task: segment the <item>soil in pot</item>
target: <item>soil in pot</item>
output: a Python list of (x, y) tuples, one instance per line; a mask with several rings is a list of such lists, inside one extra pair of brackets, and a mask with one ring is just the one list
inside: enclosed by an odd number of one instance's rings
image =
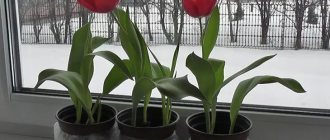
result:
[(216, 117), (217, 115), (216, 121), (216, 125), (214, 130), (214, 134), (207, 134), (206, 131), (205, 119), (204, 112), (195, 114), (192, 115), (187, 118), (186, 122), (188, 126), (190, 135), (191, 136), (191, 140), (241, 140), (246, 140), (248, 139), (249, 131), (251, 130), (252, 126), (252, 125), (251, 121), (247, 118), (241, 115), (238, 116), (234, 130), (234, 134), (227, 134), (229, 133), (230, 123), (230, 119), (229, 112), (218, 111)]
[[(75, 121), (76, 115), (75, 113), (76, 111), (73, 105), (68, 106), (61, 109), (57, 112), (56, 117), (57, 120), (62, 131), (69, 134), (74, 135), (87, 135), (95, 133), (104, 133), (110, 131), (113, 126), (115, 122), (115, 116), (117, 111), (113, 107), (106, 105), (102, 104), (102, 114), (100, 123), (90, 124), (85, 124), (87, 119), (87, 115), (84, 111), (82, 117), (80, 124), (76, 124)], [(95, 113), (94, 118), (97, 118), (97, 113)]]
[(171, 120), (169, 125), (163, 126), (162, 117), (162, 109), (157, 107), (148, 107), (147, 114), (148, 123), (143, 123), (143, 107), (139, 107), (137, 110), (137, 123), (135, 127), (131, 125), (131, 117), (132, 109), (130, 108), (122, 111), (118, 113), (116, 119), (121, 135), (122, 138), (136, 139), (151, 140), (159, 140), (168, 138), (173, 136), (174, 131), (179, 119), (179, 115), (174, 111), (171, 111)]

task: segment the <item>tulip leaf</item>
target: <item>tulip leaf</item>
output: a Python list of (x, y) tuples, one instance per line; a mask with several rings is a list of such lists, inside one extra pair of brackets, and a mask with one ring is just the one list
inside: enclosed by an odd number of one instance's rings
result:
[(114, 12), (118, 20), (118, 24), (120, 25), (119, 33), (121, 44), (122, 46), (129, 58), (132, 62), (133, 67), (137, 73), (137, 75), (140, 75), (141, 73), (142, 62), (142, 58), (140, 46), (140, 43), (135, 31), (133, 24), (129, 18), (128, 14), (123, 10), (118, 8), (114, 11)]
[(72, 43), (72, 47), (70, 52), (70, 56), (68, 66), (68, 71), (70, 71), (80, 73), (81, 68), (82, 64), (82, 60), (83, 60), (85, 55), (91, 52), (88, 51), (91, 51), (91, 35), (92, 37), (90, 30), (90, 22), (82, 27), (77, 31), (74, 34)]
[[(219, 89), (219, 90), (230, 82), (234, 79), (243, 74), (259, 66), (265, 62), (276, 56), (277, 55), (269, 55), (271, 56), (266, 56), (262, 58), (259, 59), (243, 69), (234, 74), (225, 80), (222, 85)], [(218, 96), (217, 94), (216, 97)]]
[(170, 73), (170, 69), (168, 67), (161, 65), (153, 63), (151, 63), (152, 77), (153, 80), (158, 80), (162, 78), (168, 78)]
[(153, 81), (146, 77), (142, 77), (144, 78), (141, 78), (136, 82), (134, 87), (133, 90), (132, 95), (133, 93), (132, 98), (133, 106), (138, 106), (138, 103), (142, 100), (146, 93), (151, 93), (152, 89), (156, 88), (155, 87), (155, 85)]
[(204, 59), (208, 59), (210, 54), (212, 51), (216, 43), (218, 37), (219, 27), (220, 18), (219, 17), (219, 9), (217, 5), (213, 10), (211, 16), (208, 21), (208, 23), (205, 30), (202, 43), (202, 55)]
[(143, 62), (141, 66), (142, 70), (141, 71), (143, 74), (143, 76), (151, 77), (152, 76), (151, 67), (150, 61), (148, 53), (148, 47), (141, 33), (136, 25), (134, 23), (134, 26), (138, 39), (141, 44), (140, 47), (142, 55), (142, 61), (143, 59), (142, 63)]
[(211, 103), (211, 101), (213, 97), (216, 80), (215, 77), (215, 72), (214, 72), (212, 67), (209, 62), (201, 58), (193, 53), (192, 53), (187, 57), (186, 61), (186, 65), (195, 76), (198, 84), (199, 85), (199, 89), (205, 98), (206, 98), (208, 103)]
[(175, 78), (165, 78), (155, 82), (157, 84), (155, 84), (160, 93), (173, 99), (180, 100), (185, 97), (190, 96), (197, 98), (203, 101), (207, 100), (206, 99), (203, 95), (198, 88), (188, 82), (187, 76), (183, 76), (185, 77)]
[(92, 40), (92, 49), (91, 47), (92, 51), (96, 49), (108, 41), (110, 38), (105, 38), (97, 36), (95, 37), (93, 37)]
[(92, 78), (94, 71), (94, 64), (93, 60), (94, 56), (86, 56), (82, 58), (82, 60), (80, 74), (82, 76), (83, 82), (84, 83), (87, 88)]
[(221, 60), (213, 59), (209, 59), (208, 61), (212, 67), (213, 70), (215, 74), (215, 88), (214, 90), (217, 90), (215, 91), (214, 92), (216, 95), (219, 91), (218, 92), (217, 89), (218, 88), (222, 85), (224, 78), (224, 73), (225, 61)]
[(162, 79), (160, 78), (170, 77), (170, 72), (171, 72), (169, 68), (165, 66), (161, 65), (160, 61), (158, 59), (155, 54), (154, 54), (150, 48), (148, 48), (149, 50), (156, 62), (156, 65), (155, 63), (151, 63), (152, 76), (153, 80)]
[(50, 81), (54, 81), (62, 85), (67, 88), (70, 92), (68, 92), (72, 94), (69, 96), (73, 97), (73, 101), (75, 101), (75, 97), (76, 98), (81, 102), (83, 106), (86, 110), (90, 110), (92, 106), (92, 98), (88, 90), (83, 84), (82, 78), (81, 77), (78, 73), (67, 71), (58, 70), (54, 69), (46, 69), (39, 73), (38, 80), (37, 84), (36, 84), (35, 88), (37, 88), (43, 83), (48, 80)]
[[(102, 94), (109, 94), (109, 93), (123, 82), (128, 79), (128, 75), (127, 77), (119, 67), (115, 65), (111, 70), (107, 76), (104, 82), (103, 86), (103, 90)], [(130, 72), (130, 75), (134, 76), (134, 69), (133, 69), (129, 60), (123, 60), (123, 61)]]
[(133, 79), (131, 74), (130, 72), (123, 61), (114, 53), (109, 51), (98, 51), (100, 52), (96, 52), (89, 55), (94, 55), (99, 56), (107, 60), (116, 66), (118, 66), (121, 70), (128, 78)]
[[(176, 65), (179, 52), (180, 43), (179, 45), (180, 42), (180, 40), (177, 45), (173, 55), (171, 68), (170, 71), (171, 69), (170, 76), (170, 77), (174, 77), (175, 69)], [(181, 35), (180, 36), (181, 38)]]
[(230, 111), (230, 118), (231, 122), (230, 133), (232, 133), (235, 126), (236, 121), (239, 110), (242, 103), (245, 97), (251, 90), (257, 86), (257, 85), (262, 84), (279, 83), (297, 93), (301, 93), (305, 92), (305, 91), (301, 85), (300, 84), (300, 83), (293, 79), (287, 78), (281, 78), (273, 76), (257, 76), (243, 81), (239, 83), (239, 85), (237, 87), (233, 96)]

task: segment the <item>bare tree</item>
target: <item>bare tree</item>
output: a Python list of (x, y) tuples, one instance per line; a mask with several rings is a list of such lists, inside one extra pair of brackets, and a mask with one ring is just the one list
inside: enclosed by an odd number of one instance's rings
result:
[(322, 31), (321, 30), (322, 34), (322, 48), (325, 49), (329, 49), (330, 32), (330, 12), (328, 12), (328, 0), (319, 0), (319, 1), (321, 8)]
[[(157, 3), (156, 5), (160, 14), (160, 22), (162, 29), (163, 32), (169, 44), (175, 44), (178, 42), (178, 38), (182, 33), (184, 21), (184, 12), (182, 8), (181, 7), (181, 1), (179, 0), (173, 0), (173, 6), (169, 3), (163, 0), (160, 0), (158, 5)], [(174, 28), (173, 32), (173, 36), (170, 32), (168, 28), (166, 28), (166, 22), (165, 24), (166, 16), (166, 12), (168, 12), (170, 10), (173, 23), (173, 28)], [(180, 20), (180, 24), (179, 26), (179, 22)]]
[(234, 14), (234, 20), (233, 18), (234, 21), (241, 20), (243, 19), (244, 15), (244, 11), (242, 7), (242, 3), (241, 0), (234, 0), (237, 6), (236, 11)]
[(232, 24), (233, 20), (231, 8), (231, 5), (230, 0), (227, 0), (227, 4), (226, 2), (228, 13), (229, 21), (230, 35), (230, 42), (236, 42), (236, 41), (233, 28), (233, 22)]
[(255, 0), (256, 3), (258, 7), (259, 13), (260, 11), (260, 15), (261, 21), (260, 19), (261, 25), (261, 44), (267, 44), (267, 39), (269, 28), (269, 24), (271, 16), (271, 0)]
[(308, 6), (307, 13), (307, 20), (306, 22), (310, 24), (317, 24), (318, 22), (318, 16), (315, 12), (317, 4), (317, 3), (315, 0), (314, 2), (310, 2), (312, 3)]
[(22, 28), (26, 21), (26, 16), (29, 10), (31, 9), (31, 5), (29, 3), (31, 2), (28, 0), (19, 0), (18, 3), (19, 20), (20, 33), (22, 34)]
[(56, 8), (58, 11), (58, 13), (64, 12), (63, 11), (61, 7), (64, 5), (59, 5), (62, 3), (57, 3), (57, 0), (50, 0), (49, 3), (49, 11), (50, 27), (49, 27), (51, 31), (52, 32), (56, 43), (59, 44), (62, 42), (61, 36), (62, 32), (62, 28), (65, 22), (64, 21), (66, 20), (62, 20), (60, 14), (56, 14)]
[[(173, 39), (174, 37), (174, 44), (177, 44), (179, 41), (183, 31), (184, 21), (184, 11), (181, 6), (180, 0), (173, 0), (174, 5), (172, 13), (173, 24), (174, 28), (174, 34)], [(179, 20), (180, 17), (180, 21)], [(178, 23), (180, 22), (180, 24)]]
[(147, 22), (147, 24), (149, 39), (151, 41), (153, 41), (153, 37), (151, 32), (150, 13), (150, 7), (149, 9), (150, 2), (149, 4), (150, 0), (140, 0), (140, 2), (142, 5), (140, 7), (142, 11), (142, 12), (146, 18)]
[(295, 0), (295, 22), (296, 34), (295, 49), (300, 49), (302, 48), (301, 43), (303, 27), (304, 15), (305, 12), (308, 6), (308, 0)]
[(31, 10), (32, 18), (33, 29), (35, 37), (35, 42), (38, 43), (40, 42), (40, 34), (43, 28), (43, 26), (41, 14), (40, 9), (41, 5), (41, 1), (39, 0), (31, 0), (30, 3), (32, 6)]
[(286, 21), (287, 6), (287, 0), (282, 0), (283, 11), (282, 14), (282, 23), (281, 27), (282, 25), (281, 32), (281, 49), (284, 49), (285, 33)]
[(108, 38), (110, 38), (109, 42), (113, 42), (114, 40), (113, 36), (114, 38), (114, 20), (110, 13), (107, 14), (107, 19), (108, 33)]
[(70, 24), (71, 20), (73, 11), (75, 7), (74, 4), (75, 3), (71, 0), (65, 0), (65, 17), (64, 32), (64, 43), (68, 43), (68, 39), (72, 39), (69, 37), (71, 37), (71, 33), (70, 29), (71, 31)]

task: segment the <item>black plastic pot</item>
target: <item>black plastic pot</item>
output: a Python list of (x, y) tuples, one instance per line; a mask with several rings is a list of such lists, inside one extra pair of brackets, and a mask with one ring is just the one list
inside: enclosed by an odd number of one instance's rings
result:
[(153, 107), (148, 107), (147, 114), (148, 123), (147, 124), (143, 124), (143, 107), (139, 107), (137, 110), (137, 123), (135, 127), (131, 125), (131, 122), (132, 108), (126, 109), (122, 111), (117, 114), (116, 119), (120, 132), (120, 134), (126, 137), (128, 136), (129, 137), (138, 139), (149, 140), (158, 140), (165, 139), (173, 135), (176, 125), (177, 124), (179, 120), (179, 116), (175, 111), (171, 111), (171, 120), (169, 125), (163, 126), (162, 123), (162, 110), (161, 108)]
[[(106, 105), (102, 104), (102, 114), (100, 123), (92, 124), (85, 124), (82, 122), (86, 122), (87, 118), (87, 113), (83, 112), (81, 124), (76, 124), (74, 123), (76, 116), (75, 111), (76, 113), (76, 111), (73, 105), (68, 106), (61, 109), (57, 112), (56, 117), (57, 120), (62, 131), (69, 134), (74, 135), (87, 135), (97, 133), (101, 133), (109, 131), (113, 126), (115, 122), (115, 116), (117, 111), (113, 107)], [(96, 114), (93, 118), (97, 118)]]
[(205, 119), (204, 112), (199, 113), (191, 115), (186, 119), (186, 123), (189, 129), (190, 137), (191, 135), (191, 140), (246, 140), (248, 139), (249, 131), (251, 130), (252, 126), (252, 125), (251, 121), (247, 118), (241, 115), (238, 116), (237, 119), (233, 134), (227, 134), (229, 133), (230, 123), (230, 119), (229, 112), (217, 111), (216, 118), (216, 123), (214, 131), (214, 134), (207, 134), (206, 131)]

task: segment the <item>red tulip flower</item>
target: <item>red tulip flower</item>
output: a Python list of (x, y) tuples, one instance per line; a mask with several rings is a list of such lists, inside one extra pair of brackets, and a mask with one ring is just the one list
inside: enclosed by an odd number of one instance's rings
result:
[(217, 0), (183, 0), (183, 7), (187, 14), (193, 17), (199, 18), (200, 17), (205, 17), (211, 14), (211, 13), (217, 2)]
[(86, 8), (93, 12), (102, 13), (106, 13), (111, 11), (114, 10), (117, 5), (118, 5), (120, 0), (78, 0), (79, 3)]

